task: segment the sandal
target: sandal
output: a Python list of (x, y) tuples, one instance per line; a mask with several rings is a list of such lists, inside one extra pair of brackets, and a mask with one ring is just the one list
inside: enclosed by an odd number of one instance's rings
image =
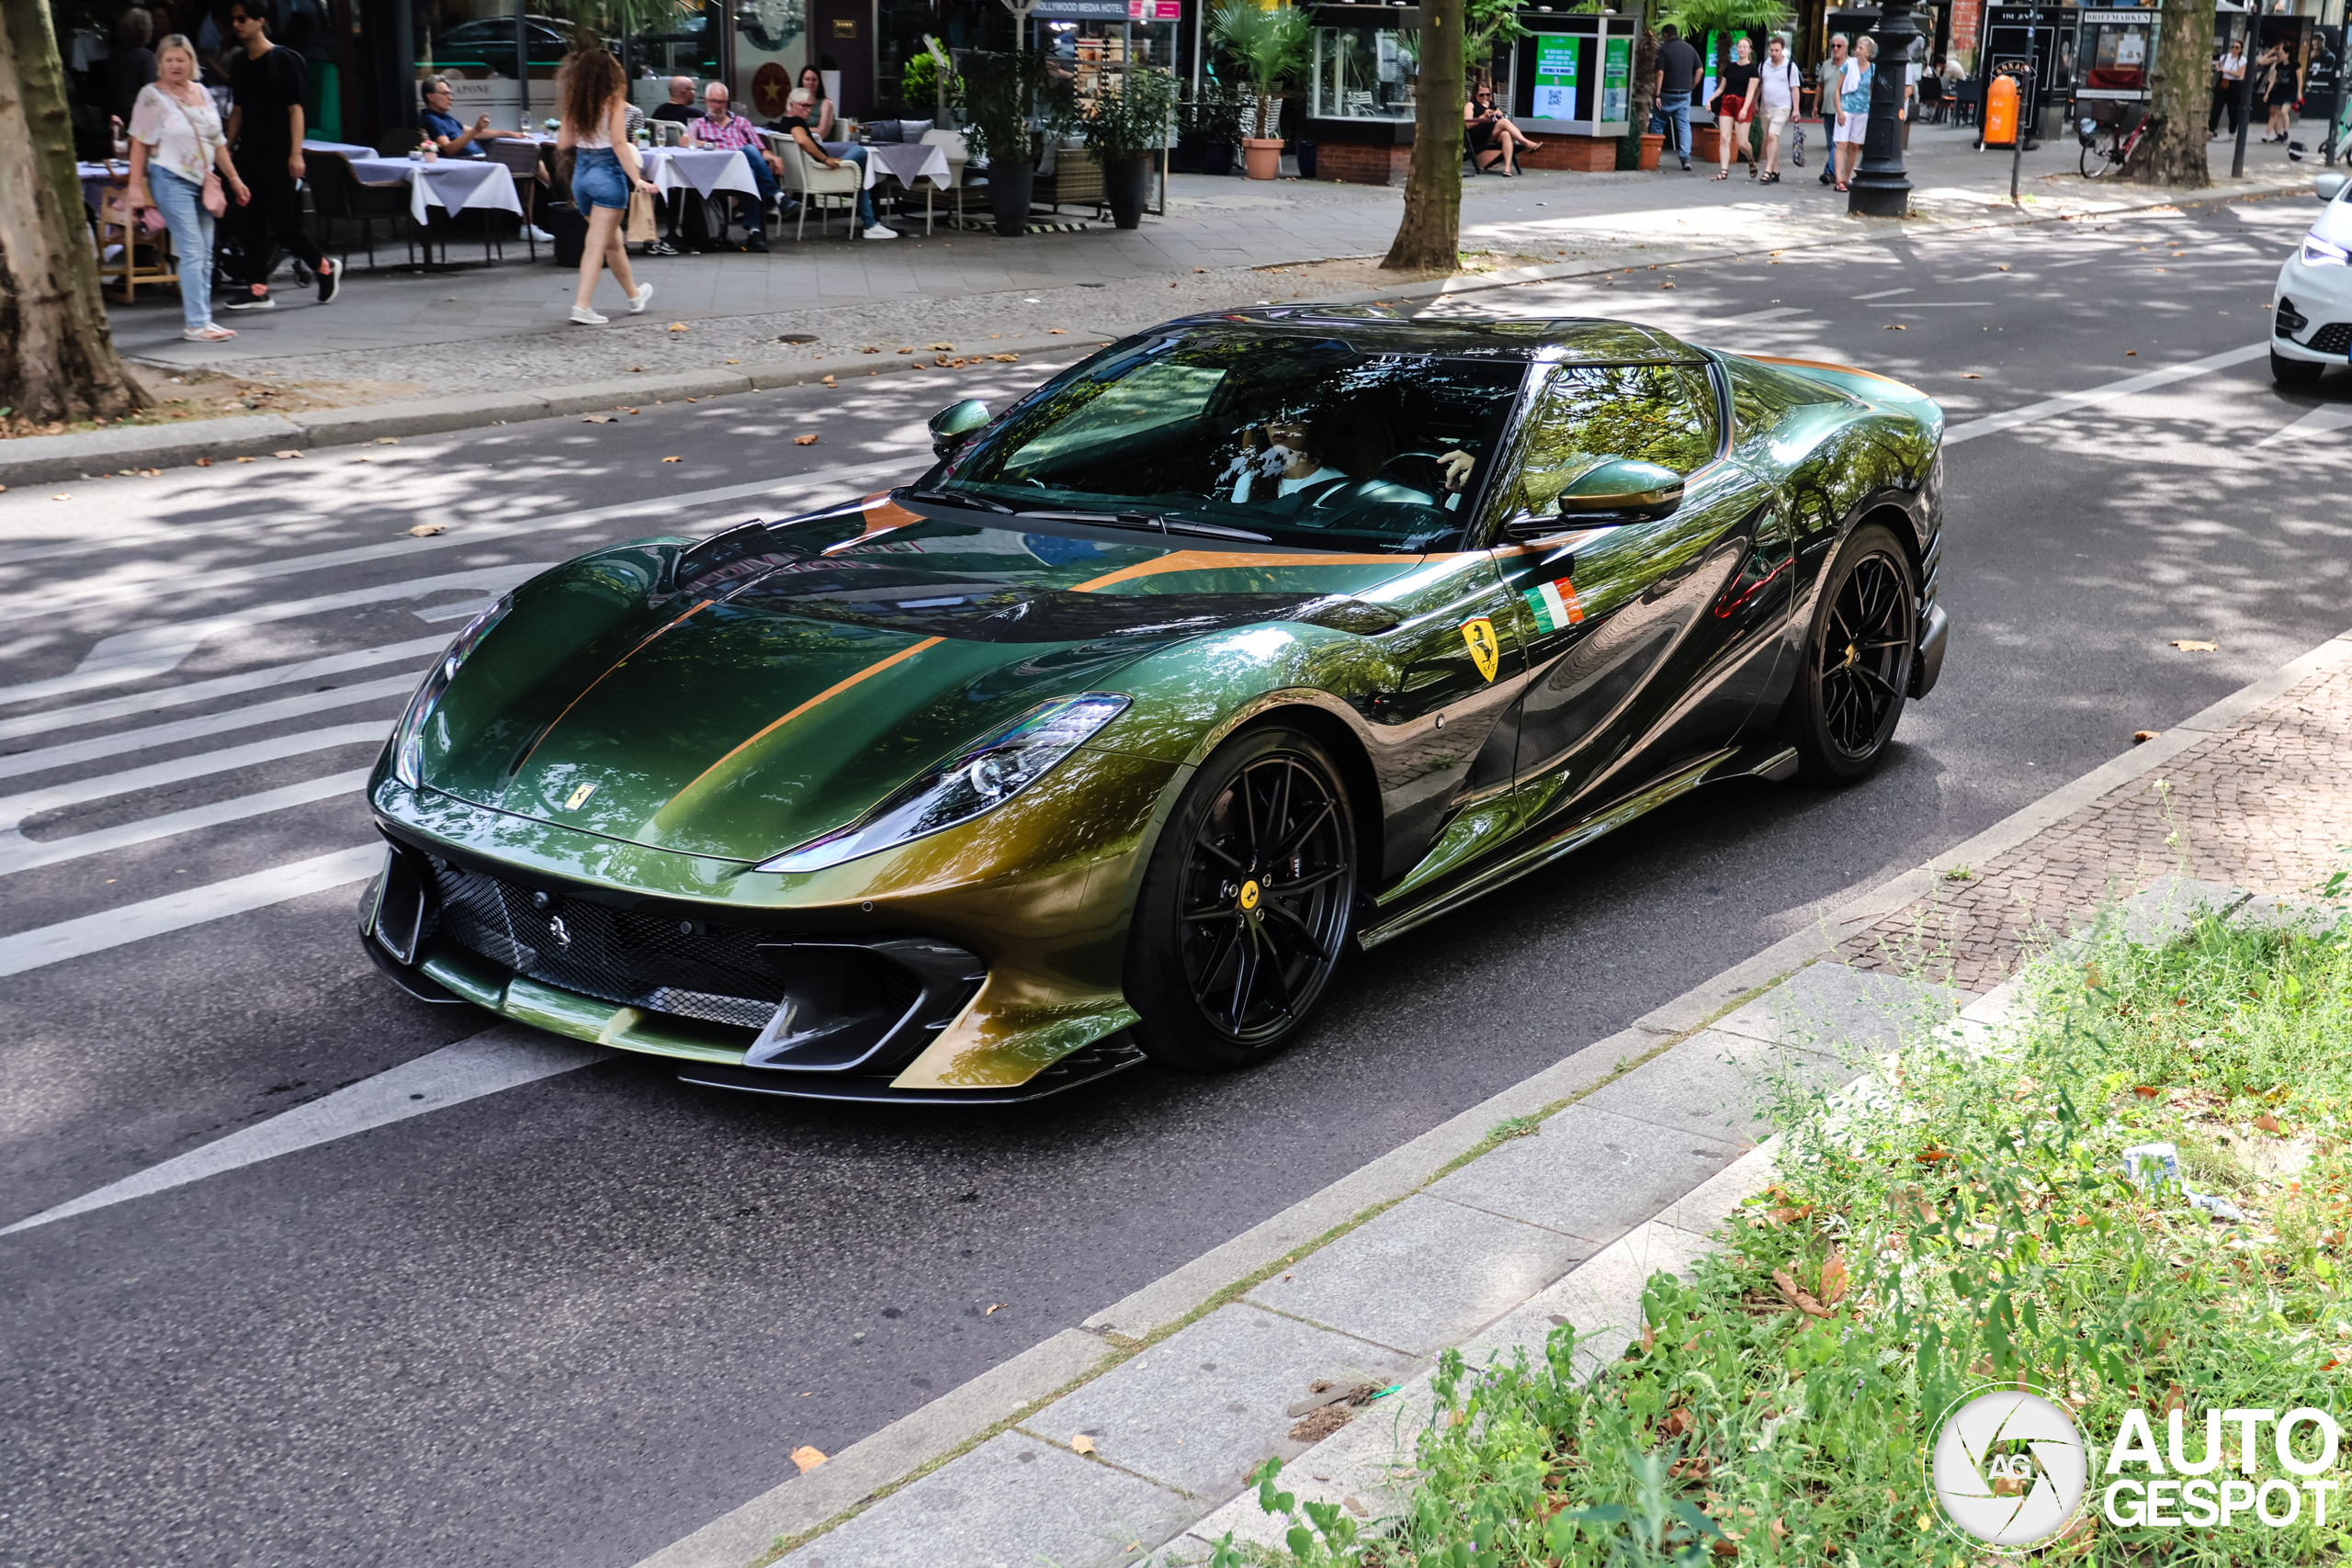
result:
[(1777, 170), (1764, 175), (1759, 177), (1759, 184), (1765, 184), (1781, 183), (1781, 175)]
[(1713, 177), (1714, 181), (1721, 182), (1726, 180), (1728, 176), (1727, 171), (1719, 171)]
[(1850, 189), (1847, 183), (1841, 181), (1834, 184), (1832, 187), (1834, 191), (1840, 193), (1847, 193)]

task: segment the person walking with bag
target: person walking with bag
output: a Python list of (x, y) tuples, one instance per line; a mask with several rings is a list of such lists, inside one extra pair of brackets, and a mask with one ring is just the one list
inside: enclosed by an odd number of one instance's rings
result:
[(1735, 41), (1733, 61), (1728, 67), (1714, 106), (1719, 152), (1719, 171), (1713, 179), (1725, 181), (1736, 156), (1747, 162), (1750, 179), (1758, 178), (1758, 165), (1749, 140), (1755, 116), (1760, 72), (1754, 61), (1751, 40), (1743, 36)]
[(1876, 50), (1875, 39), (1866, 35), (1857, 40), (1843, 71), (1838, 107), (1836, 146), (1838, 177), (1832, 188), (1841, 193), (1849, 191), (1850, 179), (1861, 155), (1868, 125), (1871, 95), (1875, 73), (1874, 60)]
[(1800, 100), (1804, 74), (1788, 55), (1785, 39), (1776, 35), (1768, 41), (1766, 62), (1759, 68), (1758, 105), (1763, 122), (1763, 168), (1759, 184), (1780, 183), (1781, 177), (1779, 164), (1781, 136), (1791, 130)]
[(341, 281), (341, 265), (326, 257), (304, 229), (298, 187), (306, 172), (302, 148), (308, 80), (305, 62), (298, 52), (271, 43), (261, 0), (234, 0), (230, 8), (230, 26), (243, 48), (231, 61), (232, 111), (226, 133), (240, 174), (252, 194), (228, 223), (240, 288), (224, 308), (236, 312), (275, 309), (268, 284), (276, 250), (281, 246), (312, 272), (322, 306), (335, 299)]
[(178, 286), (182, 295), (185, 340), (220, 343), (237, 335), (211, 321), (211, 278), (215, 220), (226, 212), (231, 195), (242, 206), (252, 195), (237, 173), (213, 101), (199, 85), (196, 48), (184, 35), (164, 37), (156, 56), (157, 80), (138, 92), (130, 119), (130, 168), (127, 195), (133, 212), (158, 211), (170, 230), (177, 254)]
[(556, 148), (576, 152), (571, 186), (574, 206), (589, 220), (571, 321), (582, 324), (605, 324), (609, 319), (593, 309), (590, 302), (600, 273), (608, 267), (628, 300), (628, 313), (641, 314), (653, 294), (653, 285), (635, 281), (622, 234), (633, 189), (651, 197), (657, 189), (647, 178), (627, 131), (627, 83), (616, 59), (599, 47), (574, 55), (562, 74), (561, 116)]

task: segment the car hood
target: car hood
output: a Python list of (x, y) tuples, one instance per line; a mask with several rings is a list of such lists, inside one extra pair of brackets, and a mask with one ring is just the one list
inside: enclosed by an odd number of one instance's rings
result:
[(457, 684), (504, 685), (508, 712), (492, 746), (450, 745), (428, 778), (435, 787), (479, 805), (661, 849), (744, 861), (762, 860), (853, 820), (910, 779), (1042, 704), (1091, 691), (1119, 691), (1118, 673), (1148, 652), (1232, 626), (1304, 616), (1415, 567), (1420, 557), (1257, 553), (1117, 543), (922, 521), (876, 530), (872, 542), (820, 555), (822, 538), (732, 560), (715, 580), (688, 581), (594, 655), (570, 661), (526, 693), (495, 679), (501, 643), (520, 649), (531, 636), (530, 592), (467, 664)]

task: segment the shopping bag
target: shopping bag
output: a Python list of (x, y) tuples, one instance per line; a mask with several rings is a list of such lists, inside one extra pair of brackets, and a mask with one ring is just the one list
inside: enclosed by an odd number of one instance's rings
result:
[(657, 238), (656, 221), (653, 198), (640, 189), (633, 189), (629, 199), (624, 238), (627, 243), (650, 243)]
[(1802, 167), (1804, 164), (1804, 150), (1805, 142), (1804, 132), (1801, 125), (1792, 128), (1792, 163), (1795, 166)]

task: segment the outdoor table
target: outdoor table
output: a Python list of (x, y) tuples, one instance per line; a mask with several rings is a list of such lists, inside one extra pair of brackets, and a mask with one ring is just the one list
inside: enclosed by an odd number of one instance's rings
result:
[(82, 188), (85, 204), (94, 213), (99, 209), (104, 187), (109, 184), (128, 184), (129, 164), (126, 160), (110, 163), (77, 162), (76, 171)]
[[(884, 175), (891, 176), (910, 194), (916, 180), (928, 178), (935, 191), (952, 188), (956, 176), (944, 147), (935, 143), (867, 143), (865, 181), (869, 191)], [(933, 192), (927, 189), (925, 206), (926, 235), (933, 231)]]
[(432, 161), (354, 156), (350, 161), (355, 173), (361, 181), (376, 185), (400, 181), (411, 184), (412, 216), (421, 228), (429, 224), (429, 208), (437, 207), (449, 213), (469, 209), (503, 210), (521, 217), (524, 213), (512, 174), (503, 164), (489, 159), (442, 158)]
[(757, 199), (761, 193), (741, 149), (638, 149), (649, 177), (664, 197), (678, 189), (690, 188), (707, 198), (720, 191), (739, 192)]

